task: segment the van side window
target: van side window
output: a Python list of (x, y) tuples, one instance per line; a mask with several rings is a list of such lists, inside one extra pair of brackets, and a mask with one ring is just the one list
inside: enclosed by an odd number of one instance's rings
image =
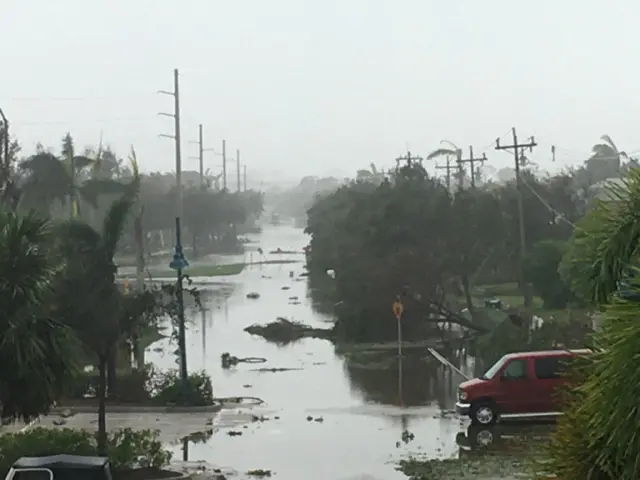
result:
[(571, 358), (569, 357), (548, 357), (546, 358), (540, 358), (534, 359), (534, 368), (535, 374), (538, 379), (554, 379), (562, 376), (569, 366)]
[(512, 380), (524, 379), (527, 378), (527, 367), (526, 360), (522, 359), (515, 359), (510, 361), (502, 372), (501, 376), (503, 379)]

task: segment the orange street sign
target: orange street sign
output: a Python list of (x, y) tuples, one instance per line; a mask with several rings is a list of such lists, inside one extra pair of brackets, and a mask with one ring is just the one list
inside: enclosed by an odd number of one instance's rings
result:
[(392, 308), (393, 312), (397, 319), (398, 320), (400, 320), (403, 312), (403, 304), (398, 300), (396, 300), (393, 304)]

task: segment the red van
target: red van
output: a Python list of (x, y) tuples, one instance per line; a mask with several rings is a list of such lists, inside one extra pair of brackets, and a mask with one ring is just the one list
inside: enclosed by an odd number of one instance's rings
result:
[(562, 374), (571, 360), (577, 355), (590, 353), (590, 350), (555, 350), (507, 354), (498, 361), (481, 377), (463, 382), (459, 385), (458, 400), (456, 407), (457, 413), (470, 416), (472, 424), (490, 425), (496, 422), (498, 418), (541, 417), (558, 415), (559, 410), (554, 393), (557, 388), (565, 382), (565, 378)]

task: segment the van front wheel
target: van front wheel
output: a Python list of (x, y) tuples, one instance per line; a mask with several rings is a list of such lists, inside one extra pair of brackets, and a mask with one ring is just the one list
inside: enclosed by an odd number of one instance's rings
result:
[(470, 415), (471, 421), (473, 425), (492, 425), (496, 423), (498, 416), (494, 406), (488, 402), (483, 402), (481, 403), (474, 403), (471, 408)]

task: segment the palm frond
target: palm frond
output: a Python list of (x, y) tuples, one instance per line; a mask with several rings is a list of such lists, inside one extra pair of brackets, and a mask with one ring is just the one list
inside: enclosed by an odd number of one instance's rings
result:
[(117, 246), (126, 225), (128, 216), (132, 209), (136, 201), (135, 197), (128, 193), (112, 204), (107, 212), (103, 223), (102, 238), (106, 255), (111, 260), (116, 253)]
[(586, 292), (592, 300), (598, 303), (607, 303), (636, 259), (640, 238), (640, 171), (632, 168), (622, 180), (621, 184), (609, 184), (604, 188), (611, 200), (597, 201), (594, 207), (577, 226), (581, 232), (577, 232), (570, 247), (573, 252), (572, 262), (586, 270)]
[(619, 151), (616, 145), (610, 136), (606, 134), (604, 134), (599, 138), (603, 141), (612, 149), (617, 153)]
[(427, 155), (427, 160), (430, 160), (438, 157), (450, 155), (448, 156), (455, 156), (458, 154), (458, 150), (454, 150), (446, 148), (440, 148), (436, 150)]

